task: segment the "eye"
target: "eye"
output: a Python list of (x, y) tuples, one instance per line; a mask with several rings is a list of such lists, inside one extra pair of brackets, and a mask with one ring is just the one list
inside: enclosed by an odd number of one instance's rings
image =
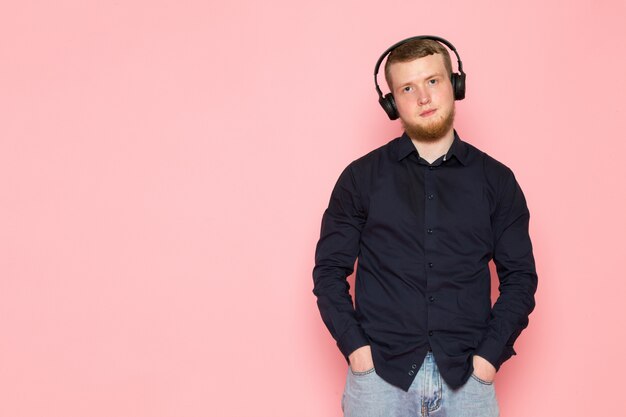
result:
[(404, 86), (406, 87), (403, 87), (402, 91), (406, 93), (409, 93), (413, 91), (413, 87), (409, 86)]
[(438, 81), (437, 79), (431, 79), (429, 80), (428, 81), (429, 85), (435, 85), (439, 82)]

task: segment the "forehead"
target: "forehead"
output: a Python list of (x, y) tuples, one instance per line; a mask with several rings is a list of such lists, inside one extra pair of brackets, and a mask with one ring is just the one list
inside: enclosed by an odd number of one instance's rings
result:
[(440, 54), (433, 54), (427, 56), (404, 62), (395, 62), (390, 65), (389, 71), (393, 84), (397, 85), (409, 82), (419, 81), (430, 77), (434, 75), (444, 75), (447, 73), (443, 56)]

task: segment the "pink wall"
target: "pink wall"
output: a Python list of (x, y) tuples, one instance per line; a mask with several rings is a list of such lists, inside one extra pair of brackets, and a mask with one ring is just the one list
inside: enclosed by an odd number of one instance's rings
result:
[(436, 34), (451, 40), (458, 48), (468, 74), (468, 98), (457, 106), (457, 129), (464, 138), (513, 168), (526, 194), (540, 280), (535, 313), (516, 347), (518, 354), (501, 368), (496, 384), (503, 417), (625, 415), (626, 402), (621, 383), (626, 372), (624, 325), (626, 285), (624, 246), (626, 204), (623, 131), (626, 61), (623, 55), (625, 2), (621, 0), (554, 2), (439, 1), (434, 3), (398, 1), (241, 2), (159, 1), (108, 2), (67, 0), (4, 2), (0, 12), (0, 417), (186, 416), (338, 417), (346, 365), (319, 317), (312, 290), (313, 255), (322, 213), (339, 172), (352, 160), (396, 136), (401, 129), (379, 109), (371, 77), (376, 58), (391, 43), (414, 34)]

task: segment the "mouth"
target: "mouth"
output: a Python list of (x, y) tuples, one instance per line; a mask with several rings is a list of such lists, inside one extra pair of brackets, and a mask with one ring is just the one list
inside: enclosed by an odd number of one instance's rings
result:
[(428, 117), (432, 115), (436, 112), (436, 109), (429, 109), (431, 110), (427, 110), (421, 113), (420, 114), (421, 117)]

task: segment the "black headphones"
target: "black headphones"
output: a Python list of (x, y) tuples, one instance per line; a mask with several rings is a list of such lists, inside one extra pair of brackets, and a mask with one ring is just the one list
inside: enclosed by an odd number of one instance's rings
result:
[(455, 100), (462, 100), (465, 96), (465, 84), (466, 74), (463, 72), (461, 59), (454, 46), (448, 41), (440, 37), (432, 36), (415, 36), (403, 40), (391, 46), (381, 55), (376, 64), (374, 74), (374, 78), (376, 90), (379, 96), (379, 102), (385, 112), (391, 120), (396, 120), (399, 116), (392, 92), (383, 96), (382, 92), (377, 82), (377, 75), (382, 61), (396, 48), (410, 41), (422, 39), (428, 39), (436, 41), (443, 44), (453, 51), (457, 58), (458, 67), (459, 73), (451, 73), (451, 81), (454, 93)]

